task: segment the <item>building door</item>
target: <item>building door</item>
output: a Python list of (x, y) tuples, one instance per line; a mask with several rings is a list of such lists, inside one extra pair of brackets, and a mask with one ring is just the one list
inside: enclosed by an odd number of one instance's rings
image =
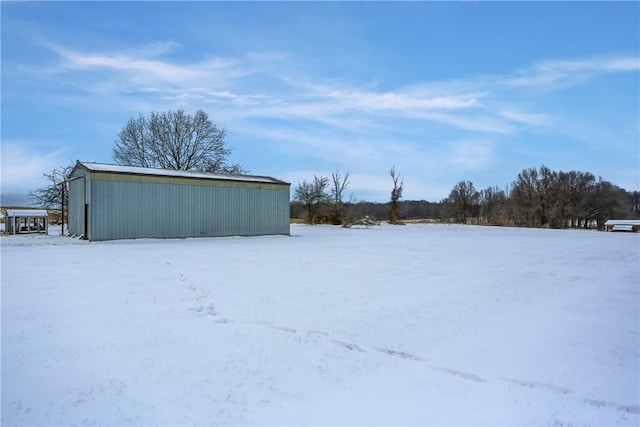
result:
[(86, 240), (89, 240), (89, 213), (89, 204), (84, 203), (84, 236)]

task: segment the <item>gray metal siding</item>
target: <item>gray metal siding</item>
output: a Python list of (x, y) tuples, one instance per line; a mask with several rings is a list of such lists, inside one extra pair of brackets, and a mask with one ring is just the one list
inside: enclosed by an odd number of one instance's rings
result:
[(85, 224), (84, 212), (85, 198), (85, 179), (86, 175), (82, 175), (80, 178), (71, 180), (69, 183), (69, 197), (68, 216), (67, 221), (69, 234), (79, 236), (85, 234), (84, 226)]
[(90, 180), (91, 200), (89, 210), (89, 240), (104, 240), (134, 238), (170, 238), (244, 235), (289, 234), (289, 186), (284, 186), (280, 189), (188, 185), (157, 183)]

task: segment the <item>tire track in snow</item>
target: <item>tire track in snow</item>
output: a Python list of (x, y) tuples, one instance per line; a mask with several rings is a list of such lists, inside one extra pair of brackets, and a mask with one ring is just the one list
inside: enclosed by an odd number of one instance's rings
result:
[(448, 368), (437, 366), (430, 366), (432, 369), (451, 375), (459, 377), (462, 379), (479, 383), (487, 383), (488, 380), (471, 373), (466, 372)]
[(418, 356), (403, 352), (394, 350), (390, 350), (385, 348), (374, 347), (375, 350), (382, 353), (386, 354), (390, 356), (399, 357), (399, 358), (425, 362), (426, 360)]
[(584, 399), (584, 402), (591, 405), (599, 407), (610, 407), (624, 412), (636, 414), (640, 414), (640, 405), (622, 405), (615, 402), (612, 402), (600, 400)]
[[(277, 325), (264, 321), (247, 321), (237, 322), (233, 320), (219, 317), (213, 303), (190, 308), (189, 311), (212, 318), (213, 323), (219, 324), (240, 323), (260, 325), (275, 330), (291, 334), (301, 333), (318, 336), (326, 339), (343, 349), (363, 354), (372, 350), (390, 357), (421, 363), (433, 371), (458, 378), (462, 380), (482, 384), (489, 383), (489, 380), (473, 373), (441, 366), (430, 364), (428, 360), (420, 356), (396, 350), (380, 347), (372, 347), (368, 350), (364, 347), (354, 343), (335, 339), (328, 333), (315, 330), (298, 330), (290, 327)], [(566, 395), (573, 393), (572, 389), (558, 385), (507, 377), (498, 378), (498, 381), (519, 387)], [(604, 400), (582, 399), (583, 403), (599, 407), (608, 407), (625, 413), (640, 414), (640, 405), (626, 405)], [(182, 273), (176, 271), (182, 280), (190, 284), (189, 289), (194, 293), (198, 288), (189, 283)], [(197, 302), (207, 298), (208, 294), (197, 297)]]
[(503, 381), (517, 385), (523, 387), (550, 391), (563, 394), (567, 394), (572, 393), (572, 390), (568, 388), (557, 386), (553, 384), (542, 383), (512, 378), (502, 378), (502, 382)]

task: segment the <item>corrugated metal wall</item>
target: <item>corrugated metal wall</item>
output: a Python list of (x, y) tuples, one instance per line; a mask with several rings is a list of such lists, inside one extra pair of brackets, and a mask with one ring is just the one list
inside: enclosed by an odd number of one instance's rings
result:
[(70, 180), (68, 189), (69, 193), (68, 219), (67, 217), (69, 234), (78, 236), (86, 234), (84, 229), (85, 223), (84, 212), (86, 200), (86, 180), (85, 182), (86, 174), (79, 170), (72, 178), (78, 178)]
[(110, 180), (90, 179), (89, 240), (104, 240), (134, 238), (179, 238), (184, 237), (283, 234), (289, 234), (289, 185), (267, 186), (251, 185), (228, 187), (222, 186), (141, 182), (125, 182)]

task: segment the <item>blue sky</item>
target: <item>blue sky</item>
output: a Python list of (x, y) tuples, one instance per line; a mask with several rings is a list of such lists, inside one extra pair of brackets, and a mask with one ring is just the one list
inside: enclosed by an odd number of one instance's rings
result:
[(351, 171), (350, 193), (359, 200), (388, 201), (392, 183), (387, 173), (393, 165), (404, 180), (406, 199), (440, 201), (459, 180), (471, 180), (478, 189), (496, 185), (504, 189), (523, 169), (544, 164), (552, 169), (589, 171), (629, 190), (640, 190), (640, 2), (631, 2), (197, 2), (2, 2), (2, 201), (23, 200), (29, 190), (45, 184), (42, 173), (77, 160), (112, 163), (113, 139), (129, 118), (181, 107), (191, 113), (203, 108), (218, 126), (228, 128), (227, 145), (234, 150), (230, 160), (241, 164), (253, 174), (270, 175), (296, 184), (315, 175)]

